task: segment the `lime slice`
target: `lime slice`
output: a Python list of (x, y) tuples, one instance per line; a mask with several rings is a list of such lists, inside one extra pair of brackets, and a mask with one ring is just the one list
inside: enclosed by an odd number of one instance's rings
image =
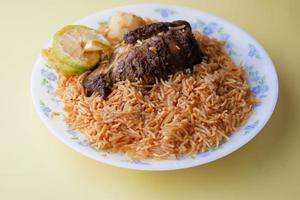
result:
[(111, 47), (109, 43), (100, 33), (95, 30), (85, 26), (79, 25), (70, 25), (65, 27), (60, 30), (54, 35), (53, 44), (53, 50), (59, 60), (60, 60), (64, 63), (70, 66), (78, 68), (89, 69), (96, 65), (100, 58), (100, 54), (99, 50)]
[(85, 52), (93, 51), (97, 51), (111, 47), (109, 46), (108, 45), (104, 43), (99, 41), (100, 40), (92, 40), (87, 43), (86, 44), (83, 50)]
[(87, 70), (83, 68), (74, 67), (69, 65), (68, 65), (64, 63), (60, 60), (57, 57), (52, 48), (46, 48), (48, 49), (43, 49), (42, 52), (43, 57), (48, 61), (50, 65), (56, 69), (57, 71), (66, 75), (80, 74)]

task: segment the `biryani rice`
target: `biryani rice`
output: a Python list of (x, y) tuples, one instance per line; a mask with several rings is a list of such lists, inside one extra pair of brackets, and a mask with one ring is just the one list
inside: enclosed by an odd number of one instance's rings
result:
[(99, 150), (108, 150), (125, 153), (135, 159), (173, 159), (179, 156), (192, 154), (204, 151), (219, 145), (231, 135), (248, 117), (255, 102), (249, 88), (243, 68), (234, 64), (230, 57), (224, 52), (223, 44), (215, 39), (211, 39), (198, 32), (194, 32), (195, 37), (199, 44), (201, 49), (205, 56), (202, 63), (195, 66), (193, 71), (179, 72), (165, 80), (157, 80), (157, 84), (146, 86), (139, 82), (133, 82), (125, 81), (116, 83), (112, 92), (106, 100), (94, 94), (90, 97), (86, 97), (82, 83), (88, 73), (74, 76), (68, 76), (60, 75), (56, 94), (61, 98), (65, 105), (65, 109), (67, 113), (66, 122), (72, 124), (75, 129), (85, 134), (91, 146)]

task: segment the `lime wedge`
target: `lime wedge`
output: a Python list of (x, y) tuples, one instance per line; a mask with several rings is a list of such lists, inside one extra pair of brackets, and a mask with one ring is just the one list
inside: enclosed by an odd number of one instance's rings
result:
[(52, 48), (46, 48), (48, 49), (43, 49), (42, 52), (43, 57), (47, 60), (52, 67), (53, 67), (59, 72), (66, 75), (80, 74), (87, 70), (83, 68), (74, 67), (64, 63), (62, 61), (58, 59)]
[(104, 49), (111, 47), (109, 46), (108, 45), (104, 43), (99, 41), (100, 40), (92, 40), (88, 42), (87, 42), (83, 50), (84, 52), (97, 51)]
[(100, 58), (100, 54), (99, 50), (111, 47), (109, 43), (100, 33), (95, 30), (85, 26), (79, 25), (70, 25), (65, 27), (60, 30), (54, 35), (53, 44), (53, 50), (59, 60), (64, 63), (70, 66), (78, 68), (87, 70), (91, 68), (96, 65)]

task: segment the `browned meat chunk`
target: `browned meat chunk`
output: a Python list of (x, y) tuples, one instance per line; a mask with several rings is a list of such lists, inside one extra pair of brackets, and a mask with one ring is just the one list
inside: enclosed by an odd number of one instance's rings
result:
[(108, 72), (104, 74), (99, 73), (101, 70), (97, 69), (89, 75), (87, 77), (84, 82), (85, 91), (88, 96), (94, 92), (98, 93), (105, 98), (111, 91), (112, 84), (119, 81), (128, 80), (132, 81), (141, 80), (146, 84), (151, 84), (155, 83), (155, 79), (166, 79), (168, 75), (173, 74), (177, 71), (184, 70), (191, 67), (196, 64), (201, 62), (202, 58), (202, 54), (192, 33), (192, 31), (189, 23), (185, 21), (175, 21), (173, 22), (161, 22), (143, 26), (127, 33), (124, 36), (125, 45), (119, 47), (115, 50), (114, 55), (110, 63)]
[(163, 22), (155, 23), (144, 26), (142, 26), (132, 31), (131, 31), (124, 35), (124, 41), (127, 43), (134, 43), (138, 40), (146, 39), (152, 36), (161, 32), (166, 32), (170, 29), (175, 28), (175, 30), (179, 28), (183, 29), (184, 28), (191, 29), (189, 23), (185, 21), (181, 20), (176, 20), (178, 21), (170, 22)]

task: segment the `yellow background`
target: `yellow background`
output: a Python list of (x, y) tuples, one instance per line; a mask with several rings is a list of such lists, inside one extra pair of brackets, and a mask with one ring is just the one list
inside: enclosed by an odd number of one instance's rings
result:
[(296, 0), (265, 1), (255, 0), (240, 1), (236, 0), (217, 1), (213, 0), (172, 0), (162, 2), (189, 6), (209, 12), (222, 17), (243, 28), (256, 38), (268, 51), (276, 66), (280, 83), (280, 91), (278, 103), (272, 118), (260, 134), (243, 148), (222, 159), (203, 166), (183, 170), (163, 172), (150, 172), (127, 170), (105, 165), (89, 159), (77, 153), (64, 145), (49, 132), (38, 118), (33, 107), (30, 94), (30, 78), (33, 64), (41, 48), (53, 34), (59, 28), (85, 16), (103, 9), (116, 6), (141, 2), (133, 0), (122, 1), (108, 0), (86, 0), (82, 1), (66, 0), (29, 0), (25, 1), (7, 0), (0, 0), (0, 129), (0, 200), (34, 199), (45, 200), (63, 199), (144, 200), (220, 199), (224, 200), (241, 199), (281, 199), (300, 199), (300, 38), (300, 1)]

